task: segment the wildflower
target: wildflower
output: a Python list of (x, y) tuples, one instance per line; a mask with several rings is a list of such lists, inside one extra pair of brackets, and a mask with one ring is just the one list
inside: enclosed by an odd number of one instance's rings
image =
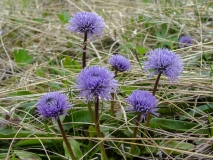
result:
[(167, 49), (165, 49), (157, 48), (157, 49), (150, 51), (146, 56), (148, 59), (148, 61), (144, 62), (144, 66), (143, 66), (145, 70), (146, 71), (150, 69), (153, 70), (152, 75), (151, 73), (150, 77), (156, 74), (162, 73), (164, 75), (168, 77), (168, 80), (173, 82), (174, 81), (178, 80), (178, 76), (180, 75), (183, 70), (183, 63), (179, 56), (173, 52)]
[(58, 119), (58, 116), (61, 115), (65, 115), (68, 109), (70, 109), (72, 105), (68, 102), (68, 99), (66, 95), (62, 93), (56, 92), (50, 92), (46, 94), (39, 100), (37, 107), (37, 110), (40, 115), (44, 118), (53, 118)]
[(193, 41), (191, 37), (189, 36), (181, 36), (179, 40), (179, 44), (180, 48), (188, 47), (188, 46), (192, 45)]
[(69, 27), (68, 25), (68, 30), (73, 31), (71, 32), (83, 33), (87, 33), (89, 37), (93, 38), (93, 35), (95, 34), (99, 36), (103, 35), (102, 34), (102, 30), (105, 28), (105, 24), (103, 18), (95, 13), (89, 12), (77, 12), (77, 13), (73, 15), (69, 21), (70, 25)]
[(130, 61), (125, 57), (121, 55), (117, 54), (114, 55), (110, 58), (108, 62), (112, 65), (112, 67), (121, 72), (122, 72), (126, 71), (130, 69)]
[(132, 111), (138, 112), (142, 113), (142, 118), (144, 118), (147, 114), (148, 113), (158, 116), (159, 114), (155, 112), (159, 109), (157, 107), (156, 109), (157, 104), (157, 100), (156, 97), (151, 94), (147, 91), (138, 90), (134, 90), (131, 95), (128, 96), (127, 101), (131, 106), (132, 107), (128, 107), (127, 110)]
[(111, 97), (110, 93), (114, 93), (117, 87), (117, 80), (114, 79), (114, 74), (105, 67), (95, 66), (91, 66), (93, 67), (88, 67), (83, 69), (79, 74), (77, 80), (77, 84), (75, 87), (80, 90), (79, 98), (80, 97), (85, 97), (87, 101), (88, 101), (94, 98), (101, 97), (102, 100), (107, 99), (107, 100), (111, 99)]

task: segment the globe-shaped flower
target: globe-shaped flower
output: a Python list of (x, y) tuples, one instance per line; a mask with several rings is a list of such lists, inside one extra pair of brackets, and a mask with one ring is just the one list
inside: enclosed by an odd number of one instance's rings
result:
[(68, 99), (66, 95), (62, 93), (56, 92), (50, 92), (46, 94), (39, 100), (37, 107), (37, 112), (44, 118), (53, 118), (58, 119), (58, 116), (61, 115), (66, 115), (67, 110), (71, 108), (72, 105), (68, 102)]
[(82, 33), (87, 33), (89, 37), (93, 38), (94, 37), (93, 35), (95, 34), (99, 36), (103, 35), (102, 34), (102, 30), (105, 28), (105, 24), (103, 18), (95, 13), (89, 12), (77, 12), (77, 13), (73, 15), (69, 21), (70, 25), (68, 26), (68, 30), (73, 31), (71, 32)]
[(132, 106), (127, 108), (128, 111), (133, 111), (142, 113), (142, 118), (144, 118), (148, 112), (149, 113), (156, 115), (157, 117), (159, 114), (155, 112), (159, 109), (155, 107), (157, 106), (157, 101), (156, 97), (151, 94), (147, 91), (139, 90), (134, 90), (131, 95), (128, 96), (127, 101), (127, 102)]
[(164, 49), (158, 48), (154, 50), (152, 50), (145, 56), (149, 59), (145, 62), (143, 68), (144, 66), (145, 71), (150, 70), (150, 69), (154, 71), (153, 72), (150, 76), (150, 77), (156, 74), (162, 73), (164, 75), (168, 77), (168, 80), (173, 82), (177, 80), (178, 80), (178, 76), (180, 75), (183, 70), (183, 63), (179, 56), (173, 52), (167, 49)]
[(121, 72), (122, 72), (126, 71), (130, 69), (130, 61), (125, 57), (119, 54), (116, 54), (114, 55), (110, 58), (108, 62), (112, 65), (112, 67)]
[(111, 97), (110, 93), (114, 93), (117, 87), (117, 80), (114, 79), (114, 74), (105, 67), (95, 66), (91, 66), (93, 67), (88, 67), (83, 69), (79, 74), (77, 78), (77, 85), (75, 86), (80, 92), (79, 97), (85, 97), (87, 101), (87, 102), (93, 99), (96, 100), (97, 97), (99, 97), (103, 100), (107, 99), (107, 100), (111, 99)]
[(192, 45), (193, 41), (191, 37), (189, 36), (181, 36), (179, 40), (179, 44), (180, 48), (188, 47), (188, 46)]

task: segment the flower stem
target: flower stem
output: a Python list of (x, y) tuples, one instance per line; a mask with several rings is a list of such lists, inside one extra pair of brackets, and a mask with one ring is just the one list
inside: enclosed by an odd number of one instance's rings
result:
[[(154, 85), (153, 93), (152, 93), (155, 97), (155, 95), (159, 81), (162, 73), (160, 72), (158, 75)], [(149, 113), (147, 113), (146, 118), (146, 127), (150, 126), (149, 125), (150, 120), (151, 116), (151, 114)], [(147, 130), (145, 130), (144, 134), (144, 138), (147, 132)]]
[[(141, 114), (143, 113), (139, 112), (137, 118), (136, 117), (135, 128), (134, 129), (132, 138), (135, 138), (136, 138), (137, 133), (138, 129), (138, 127), (141, 116)], [(133, 153), (135, 148), (135, 144), (134, 144), (136, 140), (134, 139), (132, 141), (132, 142), (130, 150), (130, 154), (134, 154)], [(130, 155), (130, 160), (134, 159), (133, 158), (133, 157), (134, 156)]]
[(115, 69), (115, 74), (114, 78), (118, 77), (117, 76), (118, 71), (119, 70)]
[(95, 123), (95, 120), (94, 115), (92, 109), (91, 104), (92, 103), (88, 102), (88, 108), (92, 122)]
[(159, 81), (162, 73), (160, 72), (158, 75), (157, 79), (156, 79), (153, 91), (153, 95), (155, 96), (155, 95)]
[[(114, 116), (114, 107), (115, 103), (114, 98), (115, 100), (115, 95), (116, 94), (112, 93), (111, 94), (112, 99), (111, 102), (110, 114), (113, 118)], [(115, 69), (115, 74), (114, 78), (118, 77), (117, 76), (118, 71), (119, 70)]]
[[(96, 127), (97, 137), (102, 137), (101, 131), (100, 131), (99, 116), (99, 97), (96, 97), (95, 106), (95, 124), (96, 126), (95, 129)], [(104, 146), (104, 142), (103, 141), (99, 143), (100, 151), (101, 149), (102, 159), (104, 160), (108, 160), (105, 150)]]
[(83, 49), (82, 63), (82, 68), (85, 68), (86, 66), (86, 56), (87, 42), (87, 32), (85, 32), (84, 35)]
[(63, 127), (59, 117), (58, 118), (57, 120), (58, 124), (60, 130), (65, 143), (69, 153), (72, 159), (72, 160), (76, 160), (76, 158), (73, 152), (69, 142), (67, 138), (66, 134)]

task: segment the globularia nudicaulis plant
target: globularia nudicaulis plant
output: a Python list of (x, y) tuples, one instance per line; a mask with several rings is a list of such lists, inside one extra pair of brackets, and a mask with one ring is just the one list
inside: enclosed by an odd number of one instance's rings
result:
[[(86, 100), (89, 104), (89, 101), (94, 101), (95, 103), (95, 115), (93, 118), (93, 114), (92, 110), (88, 104), (91, 117), (91, 119), (94, 119), (96, 131), (98, 137), (103, 137), (100, 129), (99, 116), (99, 97), (103, 100), (109, 100), (112, 98), (110, 94), (115, 92), (117, 87), (117, 80), (114, 79), (114, 74), (105, 67), (97, 66), (93, 66), (91, 67), (87, 67), (83, 69), (82, 70), (79, 74), (77, 78), (77, 84), (75, 87), (79, 90), (80, 94), (77, 96), (86, 98)], [(107, 155), (105, 151), (104, 144), (103, 140), (100, 144), (99, 144), (103, 160), (108, 160)]]
[(54, 118), (57, 122), (63, 138), (68, 151), (70, 155), (73, 160), (76, 160), (76, 158), (68, 140), (65, 132), (63, 126), (59, 117), (60, 115), (64, 115), (64, 117), (67, 113), (67, 110), (71, 108), (72, 104), (68, 102), (68, 99), (66, 95), (62, 93), (56, 92), (50, 92), (46, 94), (39, 100), (37, 107), (37, 111), (42, 118)]
[(105, 27), (105, 24), (103, 18), (95, 13), (89, 12), (77, 12), (77, 13), (73, 15), (69, 21), (70, 25), (68, 26), (68, 30), (69, 30), (76, 33), (80, 33), (84, 34), (83, 49), (82, 64), (82, 68), (86, 67), (86, 57), (87, 43), (87, 39), (88, 37), (94, 39), (94, 35), (102, 36), (102, 31)]
[[(144, 118), (145, 120), (146, 115), (151, 113), (152, 114), (158, 116), (159, 114), (155, 112), (159, 109), (155, 107), (157, 106), (157, 100), (155, 96), (151, 94), (147, 91), (139, 90), (134, 90), (131, 95), (129, 95), (127, 99), (128, 105), (129, 103), (131, 107), (128, 107), (127, 110), (130, 111), (134, 111), (138, 113), (138, 115), (136, 119), (135, 126), (133, 133), (133, 134), (132, 138), (136, 138), (138, 129), (139, 122), (141, 122)], [(134, 142), (135, 144), (135, 139), (133, 139), (132, 142), (130, 150), (130, 153), (131, 159), (133, 158), (132, 155), (134, 151), (135, 147)]]
[[(108, 60), (108, 62), (112, 67), (115, 71), (115, 79), (117, 76), (118, 72), (124, 72), (129, 70), (130, 68), (130, 61), (124, 56), (120, 54), (116, 53)], [(115, 112), (114, 110), (115, 100), (115, 94), (113, 93), (111, 93), (112, 98), (111, 103), (110, 114), (113, 118), (114, 115), (114, 111)]]
[(181, 36), (179, 40), (179, 47), (182, 48), (191, 46), (193, 43), (193, 39), (189, 36)]
[[(145, 70), (146, 71), (150, 70), (153, 72), (148, 76), (150, 77), (156, 74), (158, 75), (154, 85), (153, 91), (153, 95), (155, 95), (157, 90), (157, 88), (160, 78), (162, 74), (167, 77), (169, 81), (174, 82), (178, 80), (178, 78), (183, 70), (183, 63), (179, 56), (179, 55), (168, 49), (157, 48), (157, 49), (152, 50), (145, 56), (148, 58), (146, 62), (145, 61), (143, 66)], [(150, 117), (150, 113), (148, 113), (146, 117), (146, 122), (147, 126), (149, 125)]]

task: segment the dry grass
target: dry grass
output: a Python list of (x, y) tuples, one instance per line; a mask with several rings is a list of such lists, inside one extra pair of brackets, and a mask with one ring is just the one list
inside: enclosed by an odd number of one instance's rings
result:
[[(107, 25), (102, 39), (98, 38), (88, 43), (88, 65), (98, 64), (110, 67), (107, 63), (108, 58), (115, 52), (121, 52), (127, 56), (131, 61), (132, 68), (130, 72), (125, 74), (120, 74), (122, 81), (120, 81), (120, 93), (124, 85), (142, 89), (152, 90), (155, 78), (147, 79), (148, 73), (143, 73), (138, 61), (134, 49), (130, 47), (125, 50), (123, 46), (129, 43), (149, 49), (160, 47), (162, 43), (169, 42), (170, 37), (177, 37), (176, 41), (172, 42), (174, 46), (174, 51), (180, 55), (184, 62), (184, 71), (178, 82), (173, 84), (167, 81), (165, 77), (161, 78), (157, 93), (160, 106), (169, 106), (174, 114), (164, 116), (170, 119), (177, 119), (180, 115), (187, 114), (189, 108), (194, 110), (201, 104), (212, 104), (213, 80), (210, 75), (211, 69), (208, 63), (204, 58), (204, 54), (209, 54), (209, 61), (212, 65), (212, 59), (213, 43), (212, 39), (213, 33), (213, 23), (212, 19), (213, 11), (213, 2), (205, 0), (189, 0), (185, 1), (177, 0), (158, 0), (145, 3), (141, 0), (86, 0), (50, 0), (44, 1), (40, 0), (28, 1), (25, 5), (23, 0), (0, 0), (0, 6), (1, 10), (0, 17), (0, 22), (2, 34), (1, 38), (0, 73), (0, 106), (1, 120), (4, 121), (4, 116), (7, 112), (13, 117), (23, 118), (25, 114), (27, 119), (22, 119), (17, 131), (21, 128), (32, 130), (36, 133), (47, 131), (43, 128), (36, 127), (37, 123), (44, 124), (33, 115), (29, 115), (28, 111), (22, 110), (23, 104), (30, 101), (37, 101), (40, 96), (48, 91), (59, 90), (64, 92), (68, 91), (67, 86), (72, 92), (79, 69), (72, 65), (70, 69), (62, 65), (64, 60), (61, 55), (69, 57), (77, 62), (81, 62), (82, 35), (74, 34), (66, 30), (67, 24), (62, 24), (56, 15), (66, 11), (71, 15), (78, 11), (92, 11), (97, 13), (103, 17)], [(159, 149), (158, 156), (151, 154), (141, 159), (160, 157), (163, 153), (165, 159), (213, 159), (213, 154), (210, 148), (210, 138), (203, 141), (192, 150), (180, 150), (177, 148), (171, 148), (183, 154), (174, 155), (168, 152), (168, 146), (156, 143), (156, 141), (148, 136), (140, 145), (150, 146)], [(133, 125), (131, 120), (126, 118), (124, 98), (117, 94), (118, 104), (117, 109), (119, 114), (117, 118), (124, 123), (120, 128), (116, 128), (106, 136), (107, 140), (113, 143), (118, 142), (111, 135), (118, 130), (127, 129), (131, 131), (129, 127)], [(200, 134), (188, 132), (178, 133), (171, 132), (159, 129), (149, 129), (165, 138), (172, 138), (186, 142), (193, 138), (202, 138), (208, 136)], [(14, 60), (13, 51), (22, 48), (28, 50), (30, 55), (34, 56), (34, 62), (24, 67), (17, 65)], [(180, 35), (191, 35), (194, 40), (193, 45), (187, 48), (178, 48), (177, 40)], [(198, 117), (190, 116), (187, 121), (195, 122), (206, 128), (208, 127), (207, 121), (208, 113), (201, 112), (202, 116)], [(33, 94), (27, 95), (13, 96), (19, 90), (24, 90), (29, 91)], [(166, 31), (164, 37), (157, 37), (156, 34), (161, 32), (165, 23)], [(82, 103), (76, 97), (74, 92), (72, 102), (78, 105)], [(43, 76), (36, 74), (42, 69), (44, 72)], [(142, 63), (144, 55), (138, 55)], [(140, 130), (143, 132), (144, 126), (140, 125)], [(35, 103), (30, 108), (35, 110)], [(55, 131), (51, 130), (52, 134), (56, 135)], [(46, 151), (45, 146), (40, 148)], [(166, 139), (163, 143), (171, 141)], [(81, 105), (76, 107), (81, 110)], [(50, 64), (53, 60), (55, 65)], [(14, 143), (10, 141), (12, 147)], [(122, 147), (118, 149), (122, 152)], [(12, 138), (15, 142), (16, 137)], [(122, 120), (119, 116), (123, 116)], [(10, 153), (8, 150), (8, 158)]]

